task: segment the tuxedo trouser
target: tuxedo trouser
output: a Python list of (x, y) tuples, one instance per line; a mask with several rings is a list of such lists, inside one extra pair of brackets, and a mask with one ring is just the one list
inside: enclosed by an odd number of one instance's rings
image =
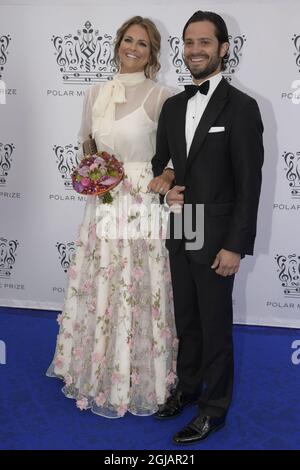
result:
[(178, 386), (185, 395), (197, 395), (201, 413), (211, 416), (224, 416), (231, 402), (232, 394), (234, 365), (233, 361), (232, 320), (232, 294), (234, 275), (226, 277), (219, 275), (208, 265), (195, 263), (189, 253), (182, 248), (176, 253), (170, 253), (170, 262), (174, 300), (175, 319), (179, 345), (177, 364)]

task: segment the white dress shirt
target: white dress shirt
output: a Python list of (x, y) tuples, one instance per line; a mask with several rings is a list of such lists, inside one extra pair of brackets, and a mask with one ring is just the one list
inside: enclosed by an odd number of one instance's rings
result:
[[(219, 73), (208, 79), (210, 83), (209, 90), (207, 95), (202, 94), (198, 92), (192, 97), (188, 100), (186, 114), (186, 123), (185, 128), (186, 146), (187, 154), (188, 156), (193, 139), (196, 130), (207, 105), (210, 99), (216, 88), (222, 79), (222, 75), (223, 74)], [(166, 168), (174, 169), (171, 159)], [(166, 198), (169, 190), (164, 197), (164, 203), (166, 203)]]

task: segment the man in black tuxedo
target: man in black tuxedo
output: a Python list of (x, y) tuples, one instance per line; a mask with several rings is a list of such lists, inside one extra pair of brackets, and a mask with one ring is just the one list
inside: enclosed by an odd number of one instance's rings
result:
[[(176, 204), (181, 207), (184, 220), (187, 204), (193, 207), (191, 225), (197, 226), (195, 206), (204, 205), (204, 243), (202, 247), (187, 243), (187, 237), (176, 238), (172, 232), (167, 242), (169, 252), (174, 296), (175, 316), (179, 345), (177, 369), (178, 385), (166, 402), (156, 413), (156, 418), (167, 419), (179, 414), (186, 405), (196, 399), (199, 406), (199, 414), (172, 438), (176, 444), (185, 444), (200, 441), (223, 426), (232, 397), (233, 379), (232, 310), (232, 293), (234, 277), (239, 268), (241, 256), (253, 254), (261, 180), (261, 169), (263, 161), (262, 123), (258, 105), (254, 99), (230, 85), (220, 74), (225, 67), (229, 47), (227, 27), (223, 19), (215, 13), (198, 11), (186, 23), (183, 32), (185, 62), (192, 75), (194, 85), (187, 86), (185, 91), (168, 99), (163, 106), (158, 125), (156, 154), (152, 161), (154, 176), (161, 175), (171, 158), (174, 172), (174, 185), (164, 198), (169, 206)], [(174, 218), (179, 214), (172, 214), (170, 220), (174, 230)]]

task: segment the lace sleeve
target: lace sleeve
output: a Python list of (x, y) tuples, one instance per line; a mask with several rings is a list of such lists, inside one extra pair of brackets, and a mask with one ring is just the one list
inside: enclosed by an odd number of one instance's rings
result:
[(91, 132), (92, 125), (91, 118), (91, 106), (90, 89), (87, 89), (85, 95), (83, 102), (81, 122), (80, 128), (77, 137), (78, 144), (79, 150), (79, 158), (83, 158), (83, 152), (82, 145), (84, 141), (88, 139), (88, 137)]
[(168, 98), (174, 94), (171, 89), (166, 87), (162, 86), (158, 95), (157, 104), (155, 111), (155, 121), (158, 122), (159, 117), (162, 107), (164, 103)]
[(83, 156), (82, 143), (89, 138), (89, 136), (92, 132), (92, 108), (100, 89), (100, 85), (96, 85), (87, 89), (85, 95), (83, 102), (82, 114), (81, 123), (77, 138), (78, 142), (79, 152), (79, 157), (82, 158)]
[(156, 85), (144, 104), (144, 108), (146, 112), (150, 119), (157, 123), (163, 105), (167, 98), (169, 98), (173, 94), (171, 89), (161, 85)]

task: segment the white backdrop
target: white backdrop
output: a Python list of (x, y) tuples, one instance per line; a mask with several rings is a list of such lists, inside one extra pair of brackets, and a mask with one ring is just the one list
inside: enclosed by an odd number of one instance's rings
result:
[(189, 78), (182, 64), (181, 49), (181, 34), (184, 23), (198, 9), (215, 11), (225, 18), (231, 38), (231, 60), (225, 75), (232, 84), (254, 96), (259, 104), (265, 126), (264, 140), (266, 153), (255, 256), (246, 258), (237, 277), (234, 291), (235, 323), (300, 327), (300, 119), (300, 1), (229, 1), (213, 0), (204, 2), (155, 0), (132, 2), (119, 0), (90, 2), (83, 2), (52, 2), (51, 6), (41, 6), (41, 2), (18, 2), (17, 6), (0, 4), (0, 88), (0, 305), (59, 310), (62, 306), (67, 269), (84, 206), (84, 200), (68, 186), (70, 170), (76, 160), (76, 146), (84, 91), (96, 81), (107, 80), (113, 73), (110, 63), (111, 44), (116, 30), (124, 20), (135, 14), (152, 17), (162, 33), (162, 70), (158, 79), (167, 85), (181, 87)]

